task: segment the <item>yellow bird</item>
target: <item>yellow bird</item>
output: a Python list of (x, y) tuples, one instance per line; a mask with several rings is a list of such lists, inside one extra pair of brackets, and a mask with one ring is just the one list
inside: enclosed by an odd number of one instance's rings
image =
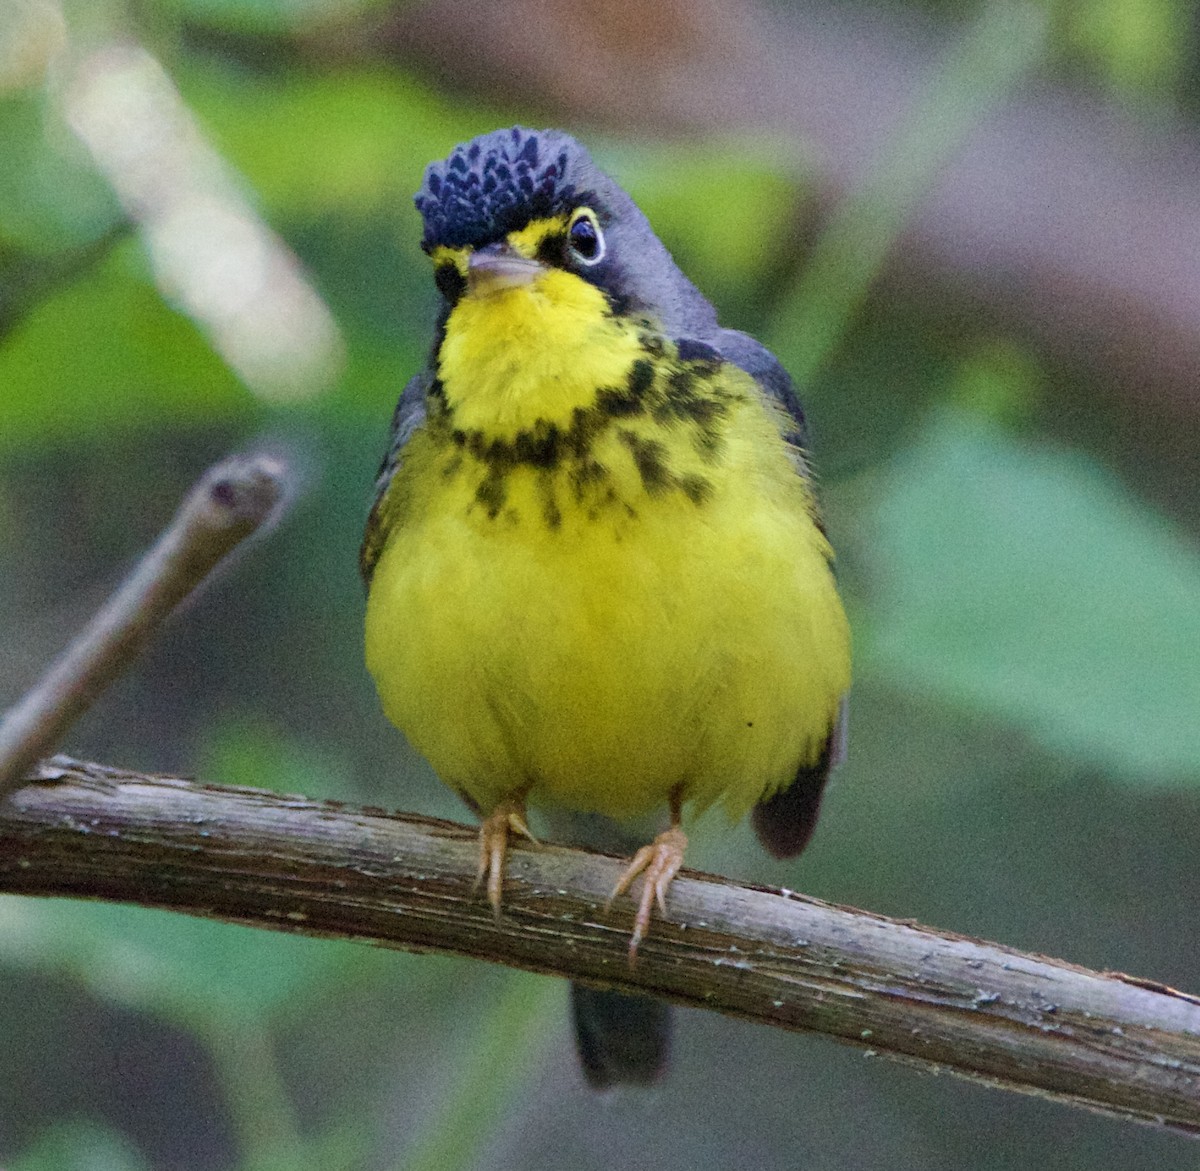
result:
[[(752, 809), (758, 837), (777, 857), (799, 853), (814, 829), (823, 787), (841, 752), (850, 667), (849, 634), (810, 477), (804, 416), (789, 377), (772, 354), (750, 336), (719, 327), (713, 308), (682, 273), (630, 197), (567, 134), (516, 127), (481, 136), (429, 167), (416, 200), (441, 302), (430, 362), (400, 397), (360, 556), (367, 587), (366, 655), (385, 713), (480, 818), (480, 875), (499, 914), (507, 837), (526, 833), (526, 803), (623, 822), (667, 809), (670, 826), (635, 854), (614, 895), (644, 876), (631, 941), (633, 956), (684, 857), (683, 813), (720, 805), (735, 819)], [(574, 1003), (581, 1058), (592, 1084), (652, 1080), (666, 1060), (665, 1007), (643, 998), (576, 988)]]

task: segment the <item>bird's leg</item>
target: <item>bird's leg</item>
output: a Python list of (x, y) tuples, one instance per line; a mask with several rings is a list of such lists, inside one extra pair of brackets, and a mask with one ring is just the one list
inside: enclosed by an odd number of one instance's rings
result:
[(677, 789), (671, 794), (671, 826), (656, 837), (653, 842), (639, 849), (621, 876), (608, 902), (609, 908), (616, 898), (628, 890), (638, 875), (644, 873), (643, 884), (629, 948), (629, 960), (631, 967), (636, 961), (638, 946), (648, 931), (653, 905), (656, 900), (662, 914), (666, 914), (665, 895), (672, 881), (682, 865), (688, 840), (681, 827), (681, 792)]
[(479, 861), (475, 889), (486, 879), (487, 898), (498, 921), (501, 910), (503, 876), (510, 831), (518, 833), (532, 841), (536, 840), (526, 824), (523, 798), (500, 802), (481, 823), (479, 834)]

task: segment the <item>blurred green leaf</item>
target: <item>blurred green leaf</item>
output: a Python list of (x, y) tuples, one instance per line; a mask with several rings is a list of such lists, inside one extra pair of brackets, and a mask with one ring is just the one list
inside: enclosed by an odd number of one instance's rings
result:
[(794, 146), (765, 139), (760, 144), (716, 139), (704, 143), (656, 144), (649, 148), (607, 148), (601, 141), (594, 150), (599, 162), (627, 188), (692, 280), (724, 307), (756, 298), (762, 280), (774, 278), (781, 263), (780, 249), (793, 245), (797, 207), (809, 175), (796, 159)]
[(284, 34), (333, 17), (345, 19), (360, 11), (381, 7), (385, 0), (158, 0), (161, 7), (190, 22), (222, 30), (264, 34)]
[(120, 245), (92, 269), (36, 307), (15, 326), (0, 349), (0, 449), (32, 444), (50, 444), (110, 429), (202, 421), (250, 414), (253, 402), (192, 324), (162, 301), (151, 280), (136, 242)]
[(0, 961), (29, 970), (47, 969), (74, 978), (100, 999), (157, 1015), (190, 1029), (212, 1017), (223, 1020), (256, 1018), (306, 991), (350, 959), (369, 964), (373, 954), (351, 944), (299, 938), (143, 908), (63, 900), (28, 902), (0, 898)]
[(1162, 94), (1177, 82), (1188, 61), (1191, 17), (1189, 7), (1172, 0), (1079, 0), (1063, 7), (1062, 15), (1067, 43), (1098, 69), (1111, 88), (1129, 97)]
[(184, 96), (204, 122), (217, 148), (250, 180), (263, 202), (276, 213), (307, 218), (334, 209), (393, 213), (400, 238), (411, 241), (412, 255), (419, 256), (420, 220), (411, 202), (428, 162), (445, 155), (456, 143), (495, 126), (498, 113), (463, 103), (450, 103), (413, 78), (385, 69), (364, 69), (330, 74), (253, 77), (205, 66), (181, 67), (173, 74)]
[(429, 161), (444, 155), (454, 144), (506, 120), (504, 115), (462, 102), (450, 102), (416, 80), (384, 69), (363, 69), (322, 76), (253, 77), (207, 64), (179, 68), (175, 79), (224, 156), (249, 180), (273, 222), (310, 268), (345, 334), (348, 352), (346, 372), (327, 404), (334, 413), (367, 405), (373, 416), (385, 421), (403, 385), (424, 360), (432, 333), (435, 295), (427, 261), (420, 249), (421, 223), (412, 201)]
[(496, 995), (488, 997), (484, 1005), (476, 1009), (478, 1020), (471, 1029), (469, 1045), (461, 1046), (452, 1096), (445, 1100), (428, 1129), (405, 1156), (397, 1171), (465, 1171), (483, 1164), (488, 1137), (496, 1131), (512, 1108), (525, 1094), (543, 1064), (544, 1056), (550, 1044), (562, 1040), (557, 1031), (546, 1024), (562, 1002), (562, 982), (521, 972), (506, 972)]
[(1167, 522), (1136, 502), (1088, 457), (1049, 445), (1022, 445), (985, 418), (948, 409), (937, 415), (915, 446), (896, 459), (884, 478), (870, 538), (877, 596), (860, 633), (859, 666), (907, 689), (1010, 721), (1043, 745), (1130, 780), (1167, 783), (1200, 780), (1200, 552), (1188, 546)]
[(349, 768), (333, 749), (324, 749), (318, 744), (301, 744), (266, 722), (234, 716), (209, 729), (198, 752), (199, 766), (204, 776), (227, 784), (270, 789), (284, 793), (318, 794), (325, 798), (353, 799), (357, 794)]
[(961, 361), (950, 389), (949, 401), (969, 411), (1008, 425), (1018, 425), (1027, 418), (1041, 391), (1042, 378), (1037, 359), (1028, 347), (1006, 338), (993, 338), (985, 341)]
[(246, 1154), (246, 1171), (333, 1171), (349, 1164), (355, 1137), (337, 1131), (323, 1138), (327, 1158), (303, 1140), (276, 1058), (267, 1024), (277, 1010), (294, 1010), (299, 1000), (354, 962), (358, 971), (396, 959), (347, 943), (302, 939), (157, 911), (63, 900), (41, 901), (0, 898), (0, 962), (31, 971), (47, 971), (72, 979), (102, 1001), (160, 1017), (195, 1035), (209, 1050)]
[(149, 1164), (115, 1131), (91, 1122), (78, 1121), (57, 1124), (48, 1129), (29, 1150), (8, 1165), (8, 1171), (149, 1171)]
[(36, 251), (52, 251), (89, 244), (112, 229), (123, 217), (111, 190), (92, 166), (86, 152), (52, 110), (43, 94), (32, 92), (0, 98), (0, 216), (0, 244)]

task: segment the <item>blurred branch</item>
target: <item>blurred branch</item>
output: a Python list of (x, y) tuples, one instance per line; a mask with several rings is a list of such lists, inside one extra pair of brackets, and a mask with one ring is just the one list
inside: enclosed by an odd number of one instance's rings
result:
[(780, 891), (684, 871), (671, 889), (668, 917), (657, 919), (633, 969), (626, 962), (630, 908), (602, 909), (623, 863), (611, 858), (558, 847), (516, 844), (507, 871), (504, 915), (497, 922), (475, 890), (476, 832), (450, 823), (245, 788), (223, 787), (125, 771), (59, 756), (43, 763), (21, 788), (0, 802), (0, 891), (29, 895), (100, 898), (303, 934), (359, 940), (407, 950), (447, 952), (631, 991), (792, 1030), (820, 1032), (906, 1062), (1192, 1134), (1200, 1134), (1200, 999), (1147, 981), (1087, 969)]
[(63, 95), (63, 116), (89, 152), (137, 229), (161, 292), (198, 325), (221, 357), (254, 394), (270, 401), (293, 401), (309, 397), (329, 387), (342, 363), (342, 340), (331, 313), (284, 242), (266, 225), (241, 185), (211, 144), (165, 70), (149, 52), (124, 40), (100, 46), (79, 60)]
[(0, 721), (0, 796), (16, 787), (35, 760), (53, 749), (72, 722), (82, 714), (129, 663), (179, 603), (197, 587), (229, 552), (271, 518), (283, 493), (285, 469), (280, 460), (264, 455), (239, 455), (227, 459), (209, 469), (187, 494), (171, 524), (130, 576), (38, 682)]

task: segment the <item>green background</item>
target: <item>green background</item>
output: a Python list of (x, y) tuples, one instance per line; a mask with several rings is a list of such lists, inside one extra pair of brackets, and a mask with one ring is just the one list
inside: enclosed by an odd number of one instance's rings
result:
[[(1095, 393), (1088, 364), (1066, 361), (983, 305), (948, 317), (943, 299), (879, 276), (904, 225), (947, 158), (1031, 78), (1070, 88), (1109, 111), (1129, 144), (1168, 122), (1195, 136), (1193, 12), (1181, 0), (1091, 1), (1039, 8), (991, 6), (972, 24), (948, 6), (892, 7), (883, 19), (919, 20), (935, 65), (854, 195), (823, 207), (817, 154), (770, 133), (691, 136), (565, 122), (630, 189), (680, 262), (732, 323), (768, 340), (802, 382), (857, 652), (849, 758), (831, 788), (815, 843), (794, 863), (766, 860), (743, 825), (699, 824), (689, 864), (1196, 990), (1195, 908), (1200, 904), (1200, 490), (1177, 427), (1147, 398)], [(411, 199), (425, 164), (468, 136), (506, 123), (565, 120), (516, 78), (501, 97), (382, 60), (295, 51), (295, 36), (331, 13), (354, 23), (386, 6), (274, 0), (176, 0), (169, 4), (75, 3), (8, 0), (0, 32), (0, 456), (0, 705), (15, 699), (160, 531), (188, 483), (226, 451), (265, 446), (289, 459), (297, 487), (285, 520), (219, 574), (69, 735), (67, 751), (106, 762), (464, 818), (464, 812), (381, 716), (361, 662), (362, 599), (355, 554), (395, 395), (425, 357), (435, 303)], [(1029, 1168), (1155, 1168), (1200, 1165), (1188, 1141), (1056, 1105), (921, 1074), (831, 1042), (681, 1011), (673, 1072), (653, 1093), (595, 1097), (573, 1067), (562, 985), (481, 965), (294, 938), (121, 907), (0, 897), (0, 1163), (10, 1171), (404, 1168)], [(255, 392), (219, 356), (204, 325), (156, 282), (156, 252), (64, 122), (62, 94), (71, 63), (114, 36), (141, 42), (155, 55), (229, 175), (230, 192), (293, 250), (339, 328), (345, 359), (328, 383), (289, 401)], [(44, 48), (63, 34), (66, 54), (44, 72)]]

